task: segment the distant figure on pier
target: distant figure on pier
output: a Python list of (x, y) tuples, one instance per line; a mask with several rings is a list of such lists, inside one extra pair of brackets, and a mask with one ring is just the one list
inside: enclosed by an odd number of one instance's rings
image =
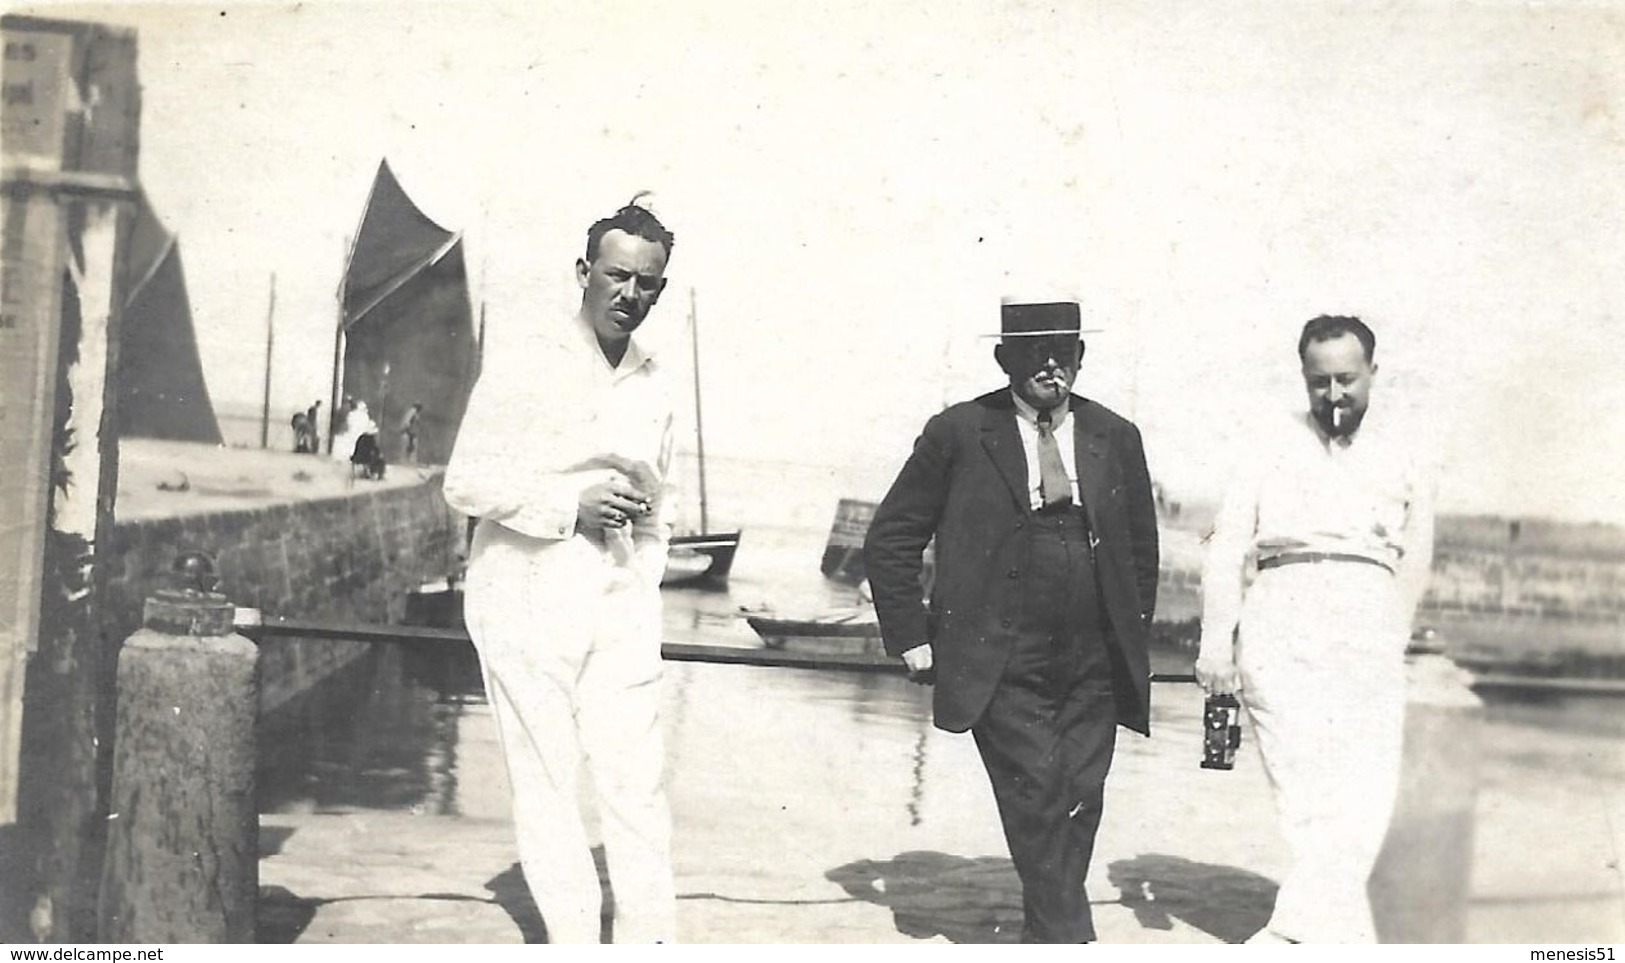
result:
[(419, 403), (414, 403), (401, 419), (398, 430), (402, 440), (402, 461), (408, 463), (415, 463), (417, 458), (417, 450), (423, 405)]
[(379, 445), (377, 431), (364, 433), (356, 437), (350, 460), (353, 472), (358, 471), (363, 478), (370, 480), (380, 480), (385, 476), (386, 463)]
[(308, 451), (313, 454), (319, 454), (321, 449), (320, 415), (321, 401), (316, 399), (305, 413), (306, 427), (308, 442)]
[(672, 404), (663, 370), (633, 336), (663, 292), (673, 236), (651, 212), (631, 204), (592, 225), (575, 271), (582, 298), (573, 316), (537, 315), (534, 304), (491, 304), (492, 310), (528, 324), (520, 342), (488, 355), (469, 403), (444, 480), (445, 498), (454, 509), (479, 519), (466, 571), (465, 622), (479, 653), (508, 768), (521, 864), (552, 943), (597, 943), (600, 938), (601, 890), (578, 805), (577, 767), (584, 760), (594, 789), (614, 897), (613, 939), (618, 943), (670, 942), (676, 937), (676, 907), (661, 725), (661, 581), (671, 529), (666, 493), (673, 449)]
[(1367, 414), (1375, 375), (1375, 335), (1358, 317), (1320, 316), (1305, 324), (1297, 346), (1309, 410), (1267, 426), (1241, 450), (1243, 462), (1231, 481), (1208, 544), (1202, 583), (1203, 613), (1197, 677), (1208, 693), (1237, 693), (1253, 721), (1260, 753), (1274, 790), (1278, 819), (1295, 861), (1278, 892), (1272, 917), (1253, 942), (1374, 942), (1376, 935), (1366, 887), (1387, 831), (1398, 791), (1406, 698), (1405, 652), (1416, 608), (1427, 583), (1433, 543), (1433, 483), (1423, 447), (1388, 418)]
[[(1156, 510), (1139, 431), (1131, 422), (1071, 391), (1084, 353), (1080, 306), (1074, 302), (1002, 305), (1002, 338), (993, 353), (1010, 385), (948, 408), (929, 420), (868, 529), (863, 551), (886, 652), (903, 660), (915, 681), (934, 681), (934, 724), (950, 732), (970, 731), (986, 768), (1023, 893), (1023, 942), (1069, 943), (1093, 941), (1096, 935), (1084, 884), (1103, 810), (1104, 790), (1119, 724), (1146, 734), (1149, 726), (1148, 631), (1156, 600), (1159, 556)], [(925, 549), (935, 536), (936, 572), (928, 607), (920, 597)]]
[(291, 421), (294, 437), (294, 453), (309, 453), (313, 451), (307, 411), (301, 410), (295, 412), (292, 416)]
[(383, 479), (385, 471), (385, 463), (379, 439), (379, 426), (373, 421), (365, 401), (351, 399), (347, 406), (349, 410), (344, 420), (343, 430), (334, 437), (333, 458), (350, 462), (353, 476), (358, 471), (363, 478), (374, 480)]
[(334, 413), (333, 423), (331, 427), (331, 434), (335, 440), (334, 442), (336, 451), (338, 437), (346, 433), (349, 428), (349, 420), (357, 405), (357, 401), (353, 396), (344, 395), (338, 407)]
[(354, 462), (357, 441), (365, 435), (377, 433), (378, 427), (371, 417), (366, 402), (347, 396), (342, 411), (342, 416), (334, 428), (332, 456), (335, 460)]

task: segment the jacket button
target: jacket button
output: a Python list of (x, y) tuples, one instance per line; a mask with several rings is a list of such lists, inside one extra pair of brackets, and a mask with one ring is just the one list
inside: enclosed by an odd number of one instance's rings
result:
[(1007, 573), (1009, 578), (1014, 579), (1018, 577), (1018, 569), (1012, 568)]
[(1001, 620), (1001, 626), (1005, 628), (1010, 628), (1013, 624), (1011, 618), (1005, 618)]
[(1021, 530), (1024, 526), (1024, 522), (1019, 520), (1016, 521), (1014, 526), (1016, 530)]

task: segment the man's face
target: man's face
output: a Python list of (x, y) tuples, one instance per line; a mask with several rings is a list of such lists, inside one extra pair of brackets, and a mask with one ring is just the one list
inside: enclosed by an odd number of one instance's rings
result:
[(996, 360), (1009, 377), (1012, 388), (1019, 397), (1040, 411), (1056, 407), (1066, 400), (1077, 375), (1084, 348), (1081, 341), (1070, 335), (1048, 335), (1032, 337), (1013, 337), (1002, 341), (995, 349)]
[(591, 325), (600, 343), (606, 345), (625, 341), (642, 323), (658, 299), (666, 283), (663, 276), (667, 258), (662, 244), (617, 230), (608, 231), (602, 238), (596, 258), (591, 263), (578, 258), (576, 269), (578, 283), (583, 292), (581, 314)]
[(1336, 338), (1308, 343), (1304, 351), (1302, 372), (1312, 414), (1329, 436), (1338, 437), (1350, 435), (1358, 428), (1368, 407), (1372, 381), (1377, 369), (1366, 357), (1363, 346), (1353, 334), (1345, 333)]

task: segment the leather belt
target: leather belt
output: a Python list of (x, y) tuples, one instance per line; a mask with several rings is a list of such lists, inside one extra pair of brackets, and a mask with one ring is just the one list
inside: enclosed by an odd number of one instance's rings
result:
[(1372, 565), (1383, 569), (1393, 574), (1393, 568), (1385, 563), (1366, 556), (1348, 553), (1324, 552), (1291, 552), (1265, 558), (1260, 558), (1257, 563), (1257, 569), (1261, 571), (1293, 564), (1313, 564), (1331, 562), (1345, 562)]

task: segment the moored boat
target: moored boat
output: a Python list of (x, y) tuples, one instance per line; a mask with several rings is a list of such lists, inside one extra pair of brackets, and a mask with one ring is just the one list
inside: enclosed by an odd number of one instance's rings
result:
[(872, 614), (853, 614), (833, 617), (805, 619), (784, 618), (762, 615), (749, 615), (745, 619), (767, 647), (816, 654), (871, 655), (885, 656), (879, 626)]
[(700, 528), (698, 532), (673, 535), (670, 542), (667, 565), (661, 582), (662, 586), (723, 586), (727, 581), (741, 537), (741, 531), (710, 531), (702, 409), (701, 403), (696, 309), (694, 290), (690, 289), (689, 335), (693, 354), (695, 433), (699, 491)]
[(661, 584), (665, 586), (674, 586), (711, 583), (719, 585), (726, 582), (739, 544), (740, 531), (674, 535), (671, 539), (667, 562)]

